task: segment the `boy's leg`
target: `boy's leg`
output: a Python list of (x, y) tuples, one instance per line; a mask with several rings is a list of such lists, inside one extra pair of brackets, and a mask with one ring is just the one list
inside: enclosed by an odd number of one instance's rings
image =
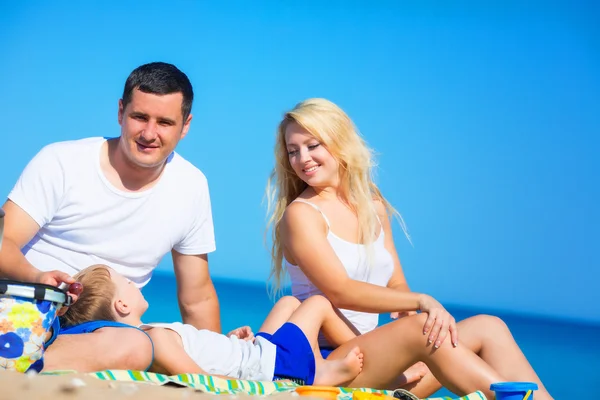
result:
[(355, 338), (357, 335), (336, 312), (330, 302), (322, 296), (316, 295), (305, 300), (289, 318), (288, 321), (298, 326), (304, 332), (312, 347), (318, 351), (318, 333), (322, 330), (329, 343), (336, 347)]
[(284, 324), (299, 307), (301, 304), (299, 300), (292, 296), (285, 296), (280, 298), (274, 306), (258, 331), (261, 332), (272, 334)]
[(335, 315), (329, 314), (325, 319), (321, 328), (322, 333), (333, 348), (337, 347), (361, 334), (355, 326), (336, 308), (331, 305), (331, 309)]
[[(313, 385), (339, 385), (348, 382), (356, 377), (362, 368), (363, 356), (358, 347), (354, 347), (348, 351), (344, 358), (330, 361), (322, 358), (318, 344), (318, 335), (321, 328), (327, 329), (338, 341), (345, 342), (356, 337), (346, 324), (341, 320), (334, 310), (330, 302), (322, 296), (314, 296), (305, 300), (292, 315), (288, 321), (301, 329), (311, 346), (315, 360), (315, 375)], [(340, 329), (341, 333), (334, 330)]]

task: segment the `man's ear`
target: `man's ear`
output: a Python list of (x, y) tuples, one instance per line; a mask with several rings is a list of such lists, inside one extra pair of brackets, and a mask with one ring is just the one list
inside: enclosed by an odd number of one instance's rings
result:
[(123, 120), (124, 112), (123, 102), (121, 98), (118, 103), (118, 121), (119, 125), (121, 125)]
[(185, 122), (184, 120), (183, 128), (180, 136), (180, 140), (184, 138), (187, 134), (189, 130), (191, 121), (193, 116), (191, 115), (193, 114), (189, 114), (186, 120)]

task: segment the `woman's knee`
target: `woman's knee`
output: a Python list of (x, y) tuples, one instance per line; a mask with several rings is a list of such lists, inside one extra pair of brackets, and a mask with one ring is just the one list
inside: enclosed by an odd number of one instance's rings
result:
[(470, 318), (477, 324), (479, 329), (495, 332), (497, 331), (508, 330), (508, 327), (504, 321), (500, 318), (492, 315), (481, 314)]
[(482, 315), (477, 315), (464, 320), (457, 324), (460, 336), (468, 340), (472, 340), (478, 347), (482, 344), (481, 340), (488, 338), (496, 338), (500, 335), (506, 336), (507, 335), (511, 335), (509, 328), (503, 320), (497, 316), (481, 314)]

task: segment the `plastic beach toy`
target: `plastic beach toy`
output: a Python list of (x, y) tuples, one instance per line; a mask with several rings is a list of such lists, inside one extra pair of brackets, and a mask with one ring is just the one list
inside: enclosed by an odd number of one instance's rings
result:
[(538, 385), (536, 383), (528, 382), (501, 382), (490, 385), (490, 390), (495, 391), (496, 400), (534, 400), (533, 392), (538, 389)]
[(322, 398), (326, 399), (335, 400), (340, 392), (339, 388), (335, 387), (323, 386), (300, 386), (295, 390), (299, 395), (304, 396), (309, 396)]
[(357, 391), (354, 391), (352, 396), (352, 400), (396, 400), (396, 397), (389, 396), (382, 393), (374, 392), (364, 392), (359, 390), (355, 390)]

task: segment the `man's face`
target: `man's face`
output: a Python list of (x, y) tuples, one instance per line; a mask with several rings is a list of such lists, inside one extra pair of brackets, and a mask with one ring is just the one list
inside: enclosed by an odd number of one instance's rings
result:
[(127, 161), (132, 165), (143, 168), (155, 168), (161, 166), (173, 151), (181, 139), (187, 134), (192, 117), (190, 114), (184, 122), (182, 112), (182, 105), (183, 97), (182, 93), (176, 93), (164, 95), (157, 95), (142, 92), (137, 89), (133, 89), (130, 103), (124, 108), (121, 99), (119, 103), (118, 121), (121, 126), (121, 137), (120, 146)]

